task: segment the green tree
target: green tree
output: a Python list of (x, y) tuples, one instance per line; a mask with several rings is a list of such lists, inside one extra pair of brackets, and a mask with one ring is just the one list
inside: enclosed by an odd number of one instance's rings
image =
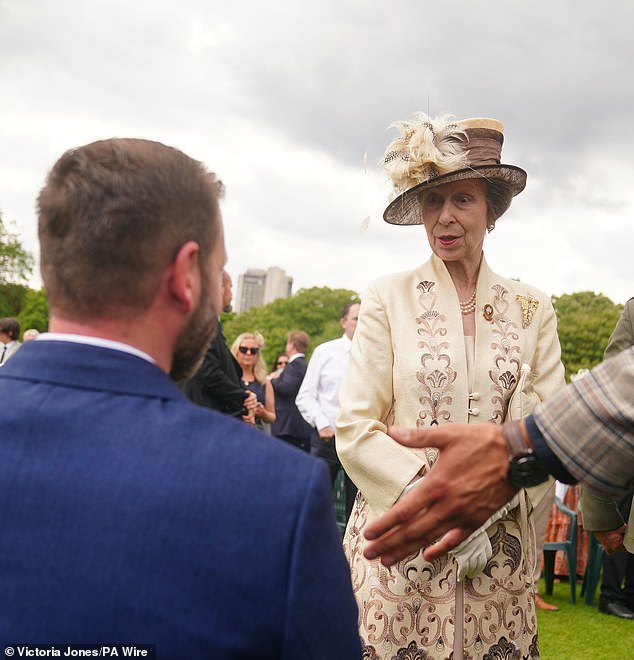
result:
[(32, 254), (23, 247), (19, 237), (10, 227), (6, 226), (1, 214), (0, 215), (0, 285), (9, 283), (20, 284), (26, 284), (33, 270), (34, 264), (34, 258)]
[(23, 306), (24, 300), (29, 288), (21, 284), (9, 283), (0, 283), (0, 317), (18, 317)]
[(21, 325), (22, 332), (27, 329), (34, 328), (44, 333), (48, 328), (48, 324), (49, 310), (47, 297), (43, 289), (38, 290), (28, 289), (25, 296), (22, 308), (18, 317)]
[(230, 346), (238, 335), (244, 332), (259, 332), (264, 336), (266, 344), (263, 354), (266, 364), (270, 366), (276, 354), (284, 351), (287, 333), (293, 330), (304, 330), (310, 337), (309, 357), (315, 347), (324, 342), (340, 336), (342, 332), (339, 320), (340, 313), (345, 304), (359, 299), (358, 294), (351, 290), (343, 289), (331, 289), (327, 287), (314, 287), (307, 289), (302, 289), (291, 297), (276, 300), (266, 305), (251, 309), (241, 314), (222, 314), (223, 331)]
[(562, 351), (562, 358), (565, 368), (567, 381), (580, 369), (590, 369), (602, 361), (604, 351), (610, 336), (623, 309), (623, 305), (613, 303), (607, 296), (588, 291), (552, 297), (558, 320), (558, 330)]

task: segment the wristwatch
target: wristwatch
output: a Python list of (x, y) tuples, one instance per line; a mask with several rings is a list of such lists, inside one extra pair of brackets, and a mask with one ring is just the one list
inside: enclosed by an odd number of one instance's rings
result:
[(537, 485), (547, 480), (549, 474), (541, 464), (533, 450), (524, 440), (520, 420), (502, 424), (502, 433), (505, 440), (509, 456), (509, 465), (508, 480), (516, 489), (529, 488)]

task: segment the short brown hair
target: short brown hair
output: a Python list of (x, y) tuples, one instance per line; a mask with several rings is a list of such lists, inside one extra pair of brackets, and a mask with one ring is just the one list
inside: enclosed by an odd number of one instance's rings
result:
[(17, 340), (19, 336), (21, 327), (18, 319), (13, 317), (6, 317), (0, 319), (0, 332), (9, 336), (11, 340)]
[(309, 340), (309, 335), (305, 332), (300, 330), (296, 330), (288, 333), (287, 338), (287, 343), (292, 344), (299, 353), (305, 353), (308, 349), (310, 338)]
[(198, 162), (178, 150), (157, 142), (133, 139), (109, 139), (67, 151), (54, 165), (38, 198), (42, 277), (51, 307), (71, 318), (83, 319), (107, 316), (124, 316), (149, 306), (159, 286), (160, 275), (184, 243), (190, 240), (199, 243), (201, 263), (208, 258), (218, 234), (219, 218), (218, 200), (222, 193), (222, 184)]

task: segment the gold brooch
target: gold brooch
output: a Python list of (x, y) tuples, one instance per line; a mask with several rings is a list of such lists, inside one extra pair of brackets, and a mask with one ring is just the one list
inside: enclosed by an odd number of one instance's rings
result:
[(483, 308), (483, 316), (485, 320), (489, 322), (493, 320), (494, 311), (493, 306), (490, 304), (485, 304)]
[(517, 293), (516, 298), (521, 304), (522, 310), (522, 327), (527, 328), (531, 323), (533, 319), (534, 313), (540, 302), (530, 294), (523, 296)]

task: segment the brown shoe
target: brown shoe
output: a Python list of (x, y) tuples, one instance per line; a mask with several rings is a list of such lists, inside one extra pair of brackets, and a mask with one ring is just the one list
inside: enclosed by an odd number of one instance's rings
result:
[(535, 599), (535, 605), (537, 609), (548, 611), (558, 611), (559, 609), (558, 607), (545, 601), (539, 594), (536, 594)]

